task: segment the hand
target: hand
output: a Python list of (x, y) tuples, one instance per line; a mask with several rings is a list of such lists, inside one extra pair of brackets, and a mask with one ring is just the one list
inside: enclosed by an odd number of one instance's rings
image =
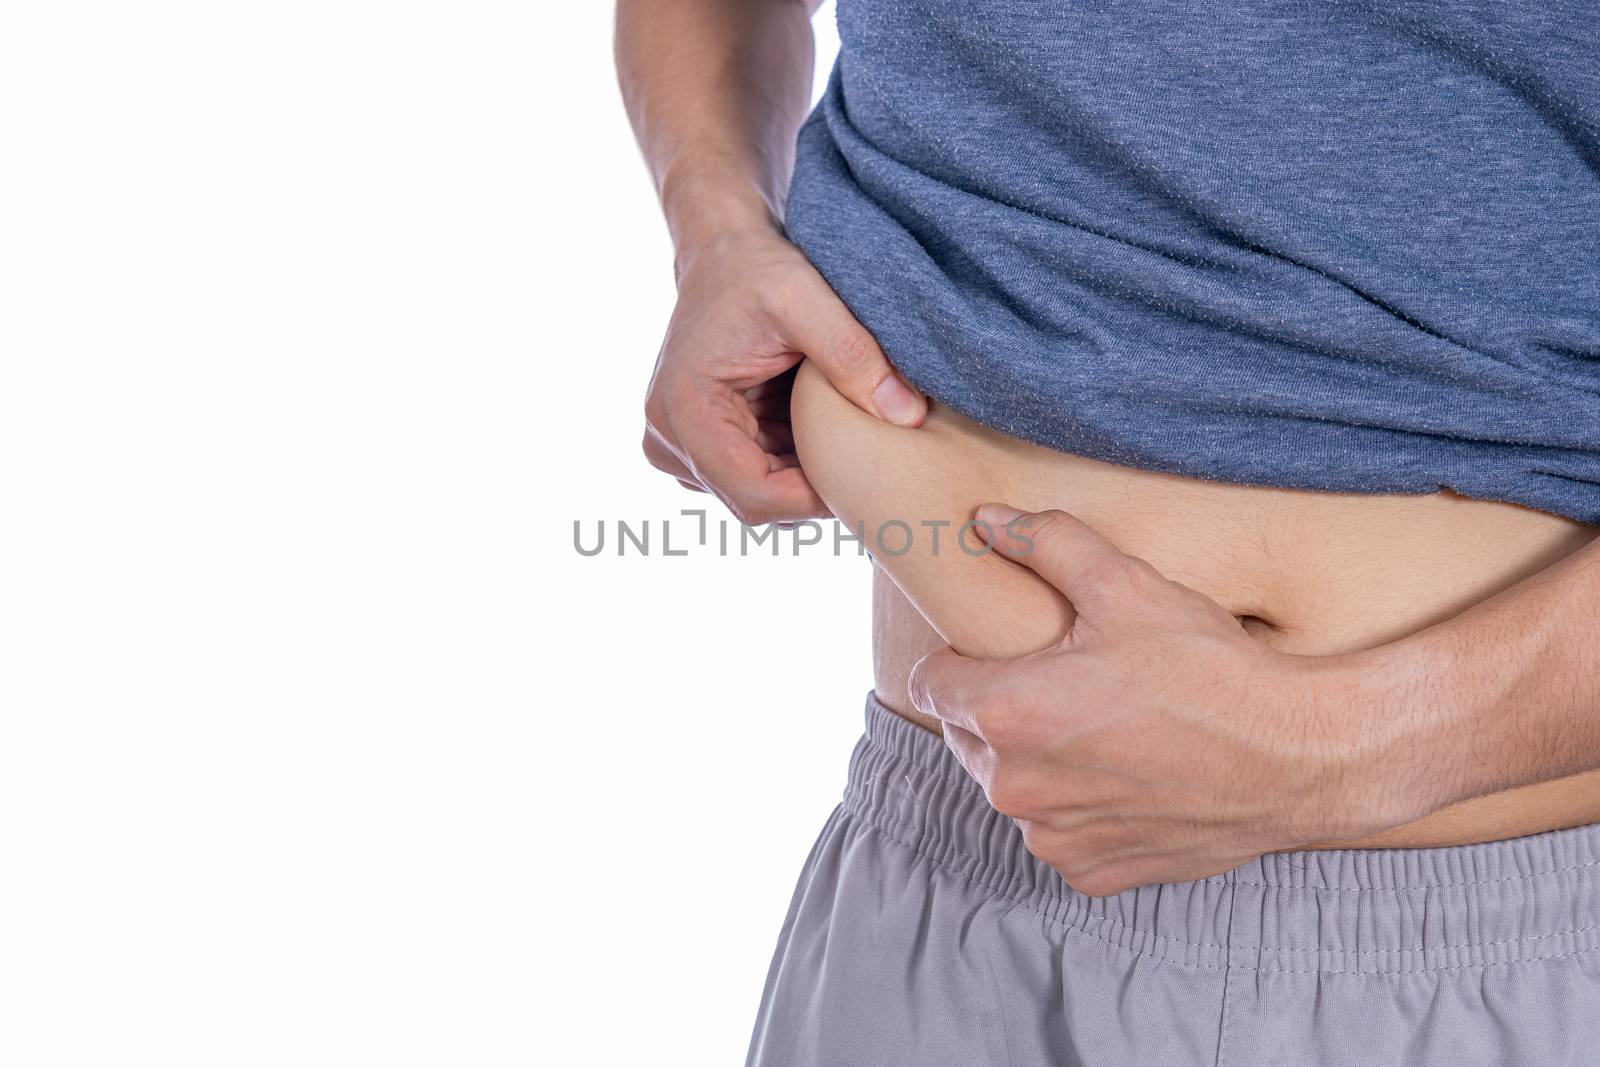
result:
[(724, 241), (680, 260), (679, 294), (646, 399), (645, 454), (656, 468), (673, 475), (688, 488), (716, 493), (740, 521), (750, 524), (824, 516), (830, 513), (798, 467), (790, 428), (788, 394), (793, 370), (804, 357), (815, 363), (837, 390), (865, 410), (898, 425), (918, 426), (926, 413), (926, 402), (893, 373), (880, 348), (799, 250), (775, 232), (760, 231)]
[(993, 807), (1017, 821), (1030, 852), (1060, 872), (1073, 888), (1096, 897), (1149, 883), (1194, 879), (1224, 872), (1265, 852), (1366, 835), (1421, 814), (1368, 784), (1387, 726), (1381, 713), (1348, 691), (1338, 672), (1322, 672), (1320, 658), (1282, 653), (1249, 636), (1234, 617), (1205, 595), (1166, 579), (1147, 562), (1125, 554), (1078, 519), (1058, 510), (1028, 515), (990, 504), (977, 513), (994, 531), (987, 539), (997, 552), (1034, 570), (1064, 594), (1078, 612), (1069, 634), (1058, 646), (1011, 661), (975, 660), (944, 649), (921, 660), (911, 675), (912, 700), (918, 710), (943, 722), (946, 743), (984, 789)]

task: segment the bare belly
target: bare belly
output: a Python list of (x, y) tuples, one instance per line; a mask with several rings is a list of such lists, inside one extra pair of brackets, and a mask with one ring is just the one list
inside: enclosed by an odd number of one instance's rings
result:
[[(1384, 643), (1451, 617), (1575, 551), (1600, 534), (1596, 527), (1510, 504), (1472, 500), (1448, 492), (1417, 496), (1332, 494), (1208, 482), (1117, 466), (1049, 450), (994, 432), (936, 404), (921, 430), (905, 430), (879, 422), (848, 404), (808, 365), (801, 365), (792, 410), (800, 458), (814, 485), (843, 522), (863, 529), (875, 558), (874, 621), (875, 690), (886, 706), (931, 730), (939, 725), (916, 715), (905, 682), (916, 660), (947, 642), (969, 656), (1017, 656), (1058, 641), (1071, 621), (1071, 607), (1038, 579), (999, 559), (967, 555), (955, 544), (955, 531), (981, 502), (1000, 501), (1029, 510), (1063, 508), (1101, 531), (1125, 551), (1148, 560), (1167, 577), (1204, 592), (1233, 613), (1254, 637), (1286, 651), (1311, 654), (1344, 652)], [(1469, 800), (1371, 838), (1325, 846), (1422, 847), (1492, 840), (1600, 820), (1600, 771)]]

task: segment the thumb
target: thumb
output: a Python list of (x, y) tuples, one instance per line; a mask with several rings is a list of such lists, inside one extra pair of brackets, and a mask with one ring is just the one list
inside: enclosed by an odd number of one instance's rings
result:
[(1126, 604), (1137, 594), (1130, 587), (1150, 565), (1119, 550), (1110, 540), (1074, 516), (1057, 509), (1028, 514), (1004, 504), (986, 504), (977, 509), (978, 531), (996, 552), (1034, 571), (1067, 597), (1077, 611), (1093, 613), (1118, 603)]
[(914, 665), (908, 680), (908, 690), (914, 707), (922, 714), (981, 737), (985, 736), (987, 727), (982, 709), (995, 707), (994, 697), (1005, 680), (1008, 661), (971, 658), (961, 655), (951, 648), (945, 647), (931, 653)]
[(821, 371), (835, 389), (862, 409), (898, 426), (919, 426), (927, 412), (926, 401), (894, 371), (871, 333), (857, 320), (820, 275), (815, 276), (816, 296), (806, 298), (784, 324), (789, 340)]

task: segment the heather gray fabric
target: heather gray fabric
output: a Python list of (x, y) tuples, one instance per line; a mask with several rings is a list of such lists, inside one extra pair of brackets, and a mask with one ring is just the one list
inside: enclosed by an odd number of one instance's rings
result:
[(840, 54), (823, 98), (800, 132), (786, 222), (788, 232), (913, 384), (983, 424), (1067, 452), (1206, 479), (1353, 492), (1430, 492), (1444, 486), (1600, 523), (1600, 9), (1593, 0), (971, 0), (838, 0)]
[(866, 734), (853, 755), (845, 795), (807, 859), (771, 968), (748, 1059), (750, 1067), (1035, 1067), (1344, 1066), (1355, 1067), (1544, 1067), (1600, 1064), (1600, 824), (1457, 849), (1319, 851), (1273, 855), (1202, 881), (1145, 887), (1104, 899), (1084, 898), (1026, 852), (1015, 825), (994, 811), (939, 739), (868, 700)]

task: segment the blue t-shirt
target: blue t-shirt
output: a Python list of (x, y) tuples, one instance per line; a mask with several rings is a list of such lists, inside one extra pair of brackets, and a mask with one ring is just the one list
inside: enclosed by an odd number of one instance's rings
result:
[(1594, 0), (1295, 0), (1183, 0), (838, 0), (841, 52), (822, 101), (801, 129), (786, 228), (909, 380), (954, 409), (1016, 437), (1119, 464), (1234, 482), (1356, 492), (1431, 492), (1443, 487), (1600, 523), (1600, 5)]

